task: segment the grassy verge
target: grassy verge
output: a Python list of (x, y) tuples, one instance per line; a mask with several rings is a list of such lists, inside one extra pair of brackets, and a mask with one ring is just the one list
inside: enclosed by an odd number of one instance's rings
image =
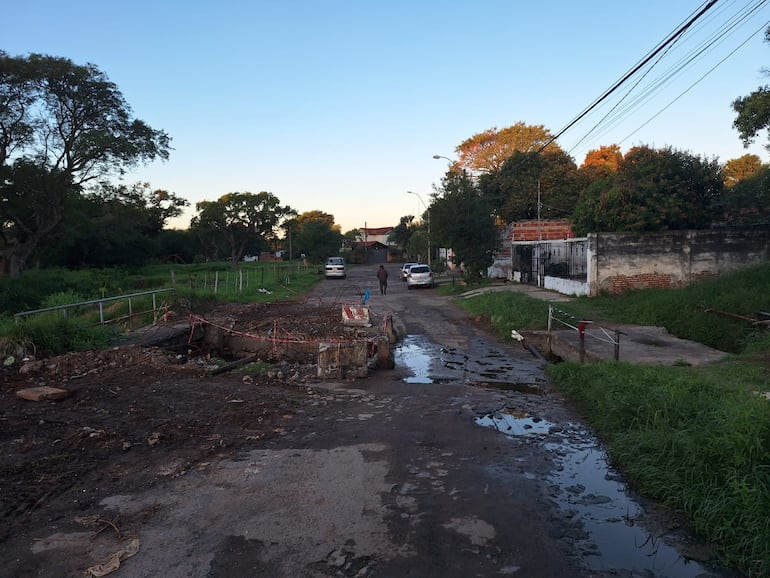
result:
[[(195, 310), (220, 302), (253, 303), (295, 299), (323, 278), (316, 267), (289, 263), (246, 263), (234, 271), (227, 263), (211, 263), (203, 265), (152, 266), (134, 270), (93, 270), (83, 271), (49, 270), (31, 271), (19, 279), (0, 278), (0, 356), (4, 360), (11, 356), (17, 357), (22, 350), (34, 356), (100, 348), (117, 341), (122, 331), (153, 322), (158, 313), (153, 311), (152, 296), (132, 298), (132, 317), (130, 321), (127, 300), (105, 302), (101, 314), (97, 305), (86, 306), (75, 310), (69, 309), (66, 316), (60, 311), (34, 315), (17, 322), (11, 317), (14, 313), (166, 288), (175, 288), (174, 292), (161, 294), (159, 305), (176, 311), (179, 299), (184, 299)], [(100, 315), (105, 313), (111, 325), (100, 325)]]
[[(716, 544), (725, 563), (752, 576), (770, 576), (770, 401), (763, 395), (770, 391), (770, 331), (734, 316), (748, 316), (770, 309), (770, 265), (764, 265), (678, 290), (648, 290), (615, 297), (580, 298), (558, 306), (578, 318), (662, 326), (680, 338), (691, 339), (734, 354), (721, 363), (698, 367), (648, 367), (619, 363), (579, 364), (567, 363), (549, 366), (549, 379), (579, 405), (590, 425), (606, 443), (612, 458), (638, 490), (687, 515), (696, 530)], [(520, 293), (504, 291), (455, 300), (468, 314), (486, 317), (500, 338), (510, 339), (510, 330), (546, 329), (548, 304)]]
[(736, 358), (710, 367), (643, 367), (620, 363), (606, 363), (581, 366), (571, 362), (549, 367), (549, 376), (555, 384), (577, 402), (591, 424), (606, 443), (613, 460), (638, 490), (687, 515), (696, 530), (714, 543), (727, 564), (754, 576), (770, 576), (770, 402), (756, 393), (768, 391), (768, 371), (764, 368)]

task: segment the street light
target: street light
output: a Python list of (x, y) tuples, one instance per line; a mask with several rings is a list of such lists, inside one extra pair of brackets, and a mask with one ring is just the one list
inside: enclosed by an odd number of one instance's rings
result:
[(412, 194), (418, 197), (418, 198), (424, 207), (428, 215), (428, 257), (427, 261), (428, 265), (431, 265), (431, 226), (430, 209), (425, 203), (422, 198), (418, 193), (406, 190), (407, 194)]
[(447, 160), (450, 166), (450, 167), (454, 165), (456, 161), (444, 156), (435, 154), (432, 158), (437, 160), (439, 159), (443, 159)]

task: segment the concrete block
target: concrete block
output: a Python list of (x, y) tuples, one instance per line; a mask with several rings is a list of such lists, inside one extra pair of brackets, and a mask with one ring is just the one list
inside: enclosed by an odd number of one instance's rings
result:
[(342, 319), (343, 325), (360, 326), (369, 326), (371, 325), (370, 321), (369, 308), (364, 306), (348, 305), (344, 305), (342, 308)]
[(320, 343), (318, 351), (318, 377), (324, 379), (347, 378), (362, 378), (368, 376), (368, 345), (365, 341), (349, 343)]

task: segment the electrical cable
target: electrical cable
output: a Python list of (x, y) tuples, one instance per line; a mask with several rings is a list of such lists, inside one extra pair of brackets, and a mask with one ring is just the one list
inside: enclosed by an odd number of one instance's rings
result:
[(709, 0), (703, 7), (666, 39), (662, 42), (649, 54), (644, 58), (618, 81), (608, 89), (586, 109), (582, 112), (543, 145), (538, 152), (542, 152), (548, 145), (555, 141), (611, 95), (622, 86), (622, 85), (669, 45), (677, 41), (679, 37), (687, 31), (690, 27), (716, 4), (718, 0)]
[[(651, 99), (653, 95), (672, 82), (674, 78), (690, 67), (697, 61), (701, 59), (745, 24), (766, 4), (768, 0), (761, 0), (746, 5), (707, 38), (647, 85), (642, 92), (633, 99), (626, 101), (628, 93), (598, 122), (569, 149), (569, 154), (592, 135), (598, 138), (607, 132), (635, 110)], [(701, 81), (741, 47), (747, 43), (759, 31), (753, 31), (749, 37), (742, 42), (717, 64), (651, 118), (646, 121), (643, 126), (648, 123)], [(704, 27), (707, 23), (702, 21), (700, 28)], [(644, 73), (645, 77), (652, 67)], [(632, 89), (638, 87), (638, 81)], [(622, 107), (619, 105), (626, 100)], [(635, 132), (643, 128), (640, 126)], [(660, 57), (655, 63), (660, 62)], [(726, 12), (727, 8), (720, 12)]]

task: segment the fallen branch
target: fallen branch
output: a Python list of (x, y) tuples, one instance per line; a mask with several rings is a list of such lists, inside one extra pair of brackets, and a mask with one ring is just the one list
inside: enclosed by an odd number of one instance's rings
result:
[(210, 375), (215, 375), (230, 371), (238, 367), (257, 360), (259, 356), (255, 354), (238, 360), (216, 368), (210, 371)]

